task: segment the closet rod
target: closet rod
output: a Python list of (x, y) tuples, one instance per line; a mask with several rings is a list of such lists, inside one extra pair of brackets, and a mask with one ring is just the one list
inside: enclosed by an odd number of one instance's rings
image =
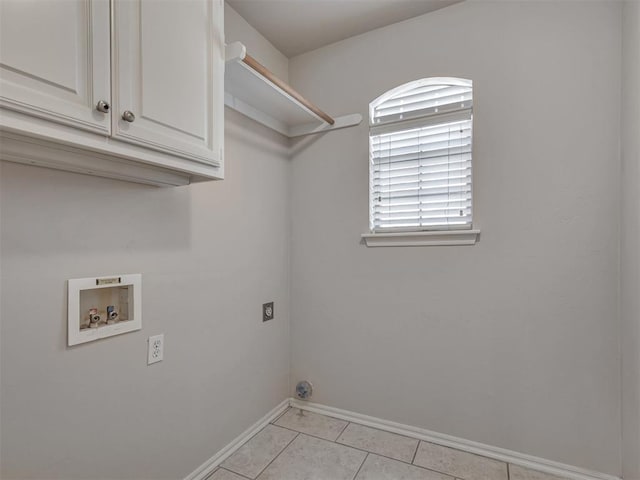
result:
[(290, 86), (279, 78), (255, 59), (248, 54), (247, 53), (242, 61), (247, 65), (259, 73), (275, 85), (302, 104), (309, 110), (329, 124), (334, 126), (335, 120), (301, 95)]

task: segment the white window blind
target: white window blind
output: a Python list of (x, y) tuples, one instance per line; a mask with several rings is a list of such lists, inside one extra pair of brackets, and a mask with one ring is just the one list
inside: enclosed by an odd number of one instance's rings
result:
[(372, 232), (471, 229), (472, 222), (472, 81), (450, 78), (435, 78), (418, 80), (389, 91), (370, 104), (370, 227)]

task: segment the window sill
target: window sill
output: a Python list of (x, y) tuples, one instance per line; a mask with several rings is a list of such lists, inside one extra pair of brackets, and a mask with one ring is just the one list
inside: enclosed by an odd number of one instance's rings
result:
[(417, 232), (402, 232), (374, 233), (362, 234), (361, 237), (364, 241), (367, 247), (419, 246), (441, 246), (472, 245), (477, 242), (481, 231), (476, 229), (474, 230), (431, 231)]

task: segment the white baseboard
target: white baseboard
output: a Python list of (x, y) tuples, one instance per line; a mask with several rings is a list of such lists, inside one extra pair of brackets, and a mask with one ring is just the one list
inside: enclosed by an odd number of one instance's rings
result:
[(314, 403), (302, 402), (291, 398), (290, 405), (297, 408), (341, 419), (386, 431), (449, 447), (490, 458), (575, 480), (621, 480), (620, 477), (584, 469), (577, 467), (516, 452), (431, 431), (336, 408)]
[(184, 480), (204, 480), (227, 458), (243, 445), (247, 441), (268, 424), (284, 412), (290, 406), (290, 399), (286, 399), (237, 437), (231, 442), (205, 462), (193, 472), (187, 476)]
[(509, 450), (419, 428), (315, 403), (303, 402), (290, 398), (282, 402), (190, 474), (183, 480), (204, 480), (227, 458), (231, 455), (260, 430), (279, 416), (290, 406), (406, 436), (513, 464), (574, 480), (621, 480), (619, 477), (589, 470)]

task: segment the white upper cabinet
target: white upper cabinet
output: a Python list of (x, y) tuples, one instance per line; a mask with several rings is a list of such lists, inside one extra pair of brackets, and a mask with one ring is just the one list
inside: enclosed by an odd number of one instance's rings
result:
[(114, 138), (169, 152), (200, 162), (217, 164), (222, 154), (221, 127), (215, 124), (223, 119), (224, 98), (218, 86), (224, 81), (224, 41), (222, 33), (221, 0), (185, 0), (178, 1), (129, 0), (115, 2), (113, 51), (114, 81), (113, 91), (114, 109), (112, 124)]
[(0, 159), (155, 185), (181, 185), (196, 181), (224, 178), (223, 140), (224, 136), (224, 31), (223, 0), (0, 0)]
[(0, 106), (59, 123), (90, 131), (106, 134), (110, 133), (110, 115), (97, 111), (96, 107), (99, 101), (110, 103), (110, 16), (108, 0), (77, 0), (55, 1), (21, 0), (0, 0)]

